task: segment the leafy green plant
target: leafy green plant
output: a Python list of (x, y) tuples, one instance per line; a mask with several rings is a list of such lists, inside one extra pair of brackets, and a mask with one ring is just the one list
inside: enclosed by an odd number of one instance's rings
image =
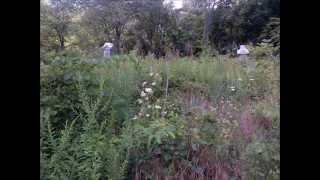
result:
[[(118, 56), (108, 62), (93, 64), (86, 60), (84, 56), (72, 57), (67, 57), (76, 55), (69, 54), (41, 64), (41, 95), (40, 161), (41, 165), (40, 174), (41, 179), (136, 179), (181, 177), (188, 179), (222, 177), (255, 179), (268, 178), (279, 179), (279, 87), (279, 64), (271, 60), (269, 56), (261, 56), (260, 60), (254, 59), (257, 64), (254, 71), (248, 72), (246, 66), (237, 64), (233, 58), (224, 57), (222, 62), (213, 57), (203, 57), (199, 61), (187, 58), (167, 62), (150, 59), (144, 60), (132, 55)], [(244, 118), (251, 118), (255, 127), (252, 131), (252, 137), (248, 139), (244, 138), (240, 124)]]

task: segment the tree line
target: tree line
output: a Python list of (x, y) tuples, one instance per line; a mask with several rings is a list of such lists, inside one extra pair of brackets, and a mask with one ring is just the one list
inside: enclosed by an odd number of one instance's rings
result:
[(53, 52), (59, 52), (69, 49), (76, 49), (85, 53), (89, 53), (98, 50), (106, 41), (115, 43), (114, 44), (116, 54), (128, 53), (135, 49), (139, 55), (144, 56), (151, 54), (158, 58), (166, 55), (166, 53), (171, 52), (180, 56), (197, 55), (203, 51), (216, 52), (223, 54), (231, 52), (241, 44), (251, 43), (256, 44), (260, 42), (265, 41), (276, 47), (280, 47), (280, 10), (279, 6), (280, 0), (183, 0), (183, 7), (180, 9), (175, 9), (172, 3), (165, 3), (164, 0), (52, 0), (47, 3), (41, 0), (41, 10), (40, 14), (41, 22), (41, 34), (40, 41), (41, 53)]

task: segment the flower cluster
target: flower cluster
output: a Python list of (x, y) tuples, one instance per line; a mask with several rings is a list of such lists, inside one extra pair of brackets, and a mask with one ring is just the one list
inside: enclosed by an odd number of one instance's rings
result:
[(137, 119), (143, 117), (149, 118), (152, 114), (152, 111), (155, 109), (160, 110), (163, 108), (158, 104), (154, 104), (154, 100), (155, 98), (154, 93), (157, 83), (158, 80), (159, 82), (159, 74), (157, 73), (149, 72), (150, 80), (146, 80), (141, 83), (141, 85), (140, 98), (136, 101), (141, 105), (140, 112), (136, 115), (135, 115), (133, 119)]

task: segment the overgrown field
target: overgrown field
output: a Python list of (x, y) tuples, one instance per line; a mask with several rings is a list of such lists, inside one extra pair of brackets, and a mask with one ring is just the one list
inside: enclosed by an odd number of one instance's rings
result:
[(170, 180), (247, 180), (280, 179), (280, 127), (279, 62), (267, 57), (253, 59), (250, 65), (237, 64), (234, 58), (219, 58), (203, 56), (197, 59), (181, 58), (168, 61), (151, 59), (141, 59), (131, 55), (117, 56), (107, 63), (92, 63), (95, 61), (76, 55), (54, 56), (41, 66), (41, 126), (40, 135), (41, 179), (99, 180), (103, 179), (116, 180), (125, 179), (142, 180), (146, 179), (155, 180), (165, 179)]

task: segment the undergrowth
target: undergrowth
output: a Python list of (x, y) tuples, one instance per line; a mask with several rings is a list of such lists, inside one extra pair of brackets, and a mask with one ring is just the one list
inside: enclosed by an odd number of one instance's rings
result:
[(167, 62), (163, 59), (142, 59), (132, 55), (116, 56), (106, 62), (100, 58), (93, 60), (72, 54), (51, 57), (41, 65), (41, 112), (40, 147), (41, 179), (78, 179), (91, 180), (110, 179), (114, 180), (127, 179), (203, 179), (279, 179), (280, 164), (279, 145), (280, 140), (279, 125), (279, 63), (272, 58), (264, 57), (256, 60), (251, 56), (251, 63), (255, 63), (254, 68), (238, 64), (235, 59), (225, 58), (221, 60), (205, 56), (199, 59), (180, 58)]

